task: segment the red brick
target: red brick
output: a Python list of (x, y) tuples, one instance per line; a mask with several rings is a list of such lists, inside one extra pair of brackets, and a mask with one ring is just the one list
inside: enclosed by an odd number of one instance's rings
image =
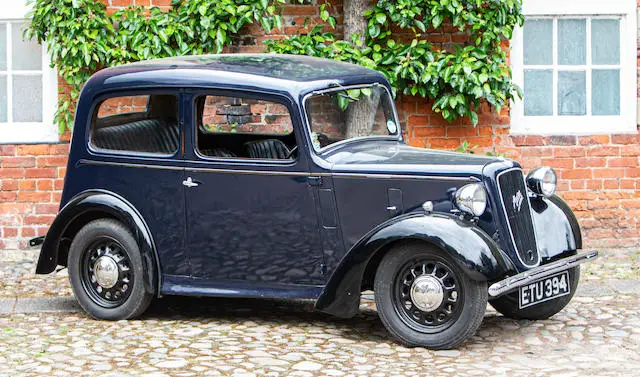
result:
[(623, 189), (634, 189), (636, 180), (630, 179), (621, 179), (620, 182), (620, 188)]
[(591, 170), (587, 169), (571, 169), (573, 170), (569, 170), (561, 171), (560, 174), (562, 179), (588, 179), (592, 177)]
[(544, 146), (544, 137), (540, 136), (532, 135), (512, 135), (511, 138), (516, 146)]
[(40, 167), (57, 167), (66, 166), (67, 162), (67, 157), (65, 156), (50, 156), (46, 157), (38, 157), (37, 160), (37, 166)]
[(26, 157), (3, 157), (0, 159), (1, 163), (0, 164), (2, 168), (7, 168), (7, 167), (11, 168), (20, 167), (35, 167), (35, 157), (30, 157), (24, 156)]
[(22, 191), (18, 193), (18, 202), (33, 202), (35, 203), (48, 202), (51, 200), (51, 192), (32, 192), (28, 191), (22, 192)]
[(22, 191), (35, 191), (36, 189), (36, 180), (30, 179), (26, 180), (20, 180), (19, 183), (19, 189)]
[(640, 145), (625, 145), (620, 148), (620, 155), (623, 156), (636, 156), (636, 157), (640, 156)]
[(62, 190), (64, 186), (64, 179), (55, 179), (54, 182), (54, 189), (57, 190)]
[(610, 136), (608, 135), (592, 135), (590, 136), (578, 136), (578, 143), (581, 145), (591, 145), (608, 144), (610, 141)]
[(597, 147), (592, 147), (588, 149), (587, 154), (589, 156), (619, 156), (620, 154), (620, 147), (614, 146), (595, 146)]
[(13, 191), (0, 191), (0, 202), (4, 203), (9, 202), (15, 202), (17, 198), (17, 192)]
[(636, 157), (620, 157), (618, 158), (609, 158), (608, 161), (608, 166), (611, 167), (637, 167), (638, 165), (638, 158)]
[(576, 168), (599, 167), (605, 167), (607, 162), (606, 158), (602, 157), (589, 157), (587, 158), (576, 158), (574, 159)]
[(48, 155), (50, 152), (50, 146), (47, 144), (35, 144), (33, 145), (24, 145), (18, 146), (17, 150), (17, 154), (20, 156), (44, 155)]
[(586, 152), (584, 147), (554, 147), (553, 150), (553, 155), (556, 157), (584, 157)]
[(58, 204), (52, 204), (45, 203), (41, 204), (36, 204), (35, 209), (35, 213), (38, 214), (55, 214), (58, 212), (59, 206)]
[(630, 178), (640, 178), (640, 168), (625, 168), (625, 171), (624, 176)]
[(624, 208), (640, 208), (640, 199), (625, 199), (621, 200), (621, 206)]
[(407, 142), (407, 144), (414, 147), (425, 148), (426, 148), (426, 139), (422, 138), (423, 139), (412, 138), (414, 139), (409, 139)]
[(37, 181), (37, 190), (40, 191), (49, 191), (53, 189), (53, 180), (49, 179), (42, 179)]
[(459, 147), (461, 143), (459, 139), (443, 138), (434, 138), (429, 140), (430, 147), (436, 149), (455, 149)]
[(26, 169), (25, 170), (25, 175), (23, 175), (27, 178), (55, 178), (57, 173), (55, 168), (28, 168)]
[(34, 227), (23, 227), (21, 230), (21, 236), (24, 237), (35, 237), (36, 235), (36, 231)]
[(16, 152), (16, 146), (12, 145), (0, 145), (0, 155), (3, 156), (15, 156)]
[[(606, 189), (619, 189), (619, 183), (618, 179), (604, 179), (603, 182), (603, 187)], [(606, 195), (602, 197), (607, 197)]]
[(409, 127), (418, 126), (427, 126), (429, 122), (427, 116), (422, 116), (410, 115), (408, 118), (408, 125)]
[(445, 128), (443, 127), (417, 127), (413, 128), (413, 132), (414, 137), (418, 138), (419, 137), (444, 137), (445, 135)]
[(612, 135), (611, 138), (611, 142), (614, 144), (636, 144), (640, 143), (640, 135), (636, 133), (637, 134), (626, 134)]
[(19, 185), (19, 181), (14, 179), (6, 179), (1, 181), (1, 186), (0, 186), (2, 191), (14, 191), (18, 190)]
[(283, 7), (282, 14), (285, 15), (316, 15), (318, 12), (318, 7), (311, 5), (289, 5)]
[(1, 168), (0, 171), (0, 178), (22, 178), (24, 175), (24, 169), (20, 168)]
[(48, 225), (52, 223), (55, 217), (54, 215), (30, 215), (24, 217), (23, 222), (26, 225)]
[(4, 238), (14, 238), (18, 236), (18, 228), (12, 227), (4, 227), (2, 233)]
[(69, 151), (69, 148), (70, 144), (66, 143), (62, 143), (60, 144), (54, 144), (50, 146), (51, 151), (49, 152), (53, 155), (68, 155)]
[(541, 164), (545, 166), (549, 166), (556, 169), (572, 169), (574, 166), (574, 159), (568, 158), (544, 158), (541, 160)]
[(596, 178), (616, 178), (623, 177), (624, 175), (624, 169), (622, 168), (608, 168), (606, 169), (593, 169), (593, 177)]
[(532, 156), (541, 157), (549, 157), (553, 156), (553, 152), (552, 148), (546, 147), (522, 147), (524, 148), (520, 148), (521, 156), (534, 157)]
[(557, 145), (570, 146), (575, 145), (577, 144), (577, 140), (576, 136), (564, 135), (556, 135), (552, 136), (545, 137), (545, 141), (547, 145)]
[(593, 200), (597, 198), (597, 194), (595, 192), (589, 191), (574, 191), (570, 192), (567, 192), (563, 194), (563, 198), (568, 200), (577, 199), (589, 200)]
[(452, 127), (447, 127), (446, 130), (447, 137), (466, 137), (477, 136), (478, 134), (478, 129), (474, 127), (459, 127), (456, 126)]

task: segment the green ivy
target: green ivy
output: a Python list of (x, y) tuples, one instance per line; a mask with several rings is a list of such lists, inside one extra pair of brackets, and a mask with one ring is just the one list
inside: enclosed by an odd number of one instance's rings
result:
[(108, 15), (104, 4), (98, 0), (31, 0), (34, 9), (27, 16), (31, 21), (23, 36), (28, 39), (35, 38), (38, 42), (46, 45), (51, 57), (51, 65), (57, 67), (59, 76), (69, 84), (71, 90), (60, 97), (55, 119), (61, 132), (72, 127), (75, 104), (83, 85), (96, 70), (109, 66), (149, 59), (192, 54), (220, 53), (224, 46), (232, 43), (232, 38), (245, 25), (256, 22), (266, 30), (282, 27), (282, 19), (277, 13), (278, 6), (286, 0), (177, 0), (173, 0), (171, 9), (165, 13), (156, 7), (150, 8), (147, 15), (143, 7), (130, 7)]
[[(502, 40), (511, 38), (514, 27), (523, 23), (520, 0), (378, 0), (372, 9), (364, 14), (368, 22), (363, 45), (358, 36), (351, 36), (350, 42), (339, 40), (332, 32), (323, 32), (321, 27), (315, 27), (305, 34), (295, 35), (282, 40), (265, 41), (268, 51), (291, 54), (301, 54), (340, 60), (362, 65), (383, 72), (396, 92), (434, 99), (432, 108), (450, 122), (467, 115), (475, 126), (478, 121), (477, 109), (484, 100), (498, 112), (516, 95), (521, 96), (520, 89), (512, 82), (506, 54), (501, 45)], [(468, 37), (469, 43), (455, 46), (455, 51), (437, 50), (424, 39), (424, 33), (436, 31), (448, 23)], [(394, 37), (393, 26), (402, 29), (413, 37), (407, 44)], [(331, 26), (335, 25), (335, 18), (325, 11), (320, 14)]]

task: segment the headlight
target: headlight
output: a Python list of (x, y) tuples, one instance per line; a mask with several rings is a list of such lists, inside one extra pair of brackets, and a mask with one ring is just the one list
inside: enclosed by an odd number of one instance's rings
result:
[(552, 168), (548, 167), (540, 167), (530, 172), (527, 176), (526, 181), (528, 188), (536, 194), (540, 196), (549, 197), (555, 194), (557, 182), (557, 178), (556, 174)]
[(457, 190), (455, 196), (455, 204), (460, 210), (474, 215), (479, 216), (485, 211), (487, 202), (487, 196), (484, 187), (479, 183), (472, 183), (464, 186)]

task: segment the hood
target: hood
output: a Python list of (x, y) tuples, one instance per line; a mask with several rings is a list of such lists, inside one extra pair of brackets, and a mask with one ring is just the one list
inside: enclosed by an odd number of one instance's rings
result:
[(480, 178), (484, 167), (488, 164), (496, 162), (505, 162), (505, 158), (500, 158), (452, 152), (432, 150), (412, 147), (398, 141), (382, 140), (360, 140), (345, 144), (326, 152), (322, 157), (332, 165), (332, 170), (336, 172), (358, 172), (400, 174), (426, 174), (454, 176), (474, 176)]

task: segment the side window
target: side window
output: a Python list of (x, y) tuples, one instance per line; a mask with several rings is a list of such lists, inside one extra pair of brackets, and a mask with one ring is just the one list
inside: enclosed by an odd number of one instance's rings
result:
[(238, 97), (206, 95), (196, 98), (197, 119), (198, 123), (197, 142), (198, 151), (202, 156), (221, 158), (238, 158), (284, 160), (295, 158), (297, 150), (290, 113), (285, 105), (271, 101)]
[(148, 154), (171, 155), (177, 151), (179, 146), (178, 109), (178, 99), (176, 95), (159, 94), (161, 95), (144, 95), (112, 97), (101, 102), (97, 107), (91, 126), (91, 145), (95, 148), (102, 150)]

